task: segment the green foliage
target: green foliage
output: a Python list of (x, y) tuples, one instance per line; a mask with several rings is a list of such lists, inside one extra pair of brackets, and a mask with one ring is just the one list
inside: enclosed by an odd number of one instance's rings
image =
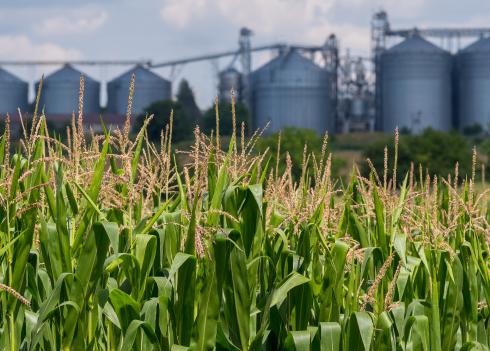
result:
[[(220, 102), (218, 106), (220, 135), (231, 136), (233, 131), (232, 107), (231, 103), (226, 103)], [(248, 135), (250, 130), (251, 121), (249, 112), (247, 108), (243, 103), (237, 102), (235, 106), (236, 123), (237, 133), (238, 135), (241, 130), (241, 126), (242, 122), (245, 123), (245, 134)], [(199, 123), (203, 132), (210, 134), (212, 130), (216, 130), (216, 112), (215, 107), (210, 107), (203, 115), (201, 122)]]
[[(472, 153), (471, 148), (464, 137), (455, 132), (446, 133), (428, 129), (419, 135), (401, 135), (399, 139), (397, 175), (398, 179), (403, 178), (410, 170), (412, 161), (414, 164), (417, 177), (419, 164), (421, 164), (425, 173), (425, 169), (429, 170), (431, 174), (435, 174), (439, 176), (446, 176), (454, 171), (455, 164), (459, 162), (459, 174), (464, 177), (466, 174), (471, 176), (472, 158)], [(384, 169), (384, 149), (386, 145), (390, 155), (394, 155), (395, 146), (393, 137), (380, 141), (376, 142), (368, 146), (364, 152), (364, 157), (371, 160), (379, 175), (383, 175)], [(388, 167), (390, 171), (393, 169), (394, 157), (388, 158)], [(363, 173), (368, 176), (370, 169), (366, 163), (363, 168)]]
[(181, 104), (183, 109), (185, 113), (191, 120), (195, 121), (199, 120), (201, 116), (201, 112), (196, 104), (194, 94), (189, 85), (186, 79), (184, 79), (180, 82), (178, 91), (176, 97), (177, 97), (177, 101)]
[(154, 115), (154, 117), (148, 125), (147, 130), (150, 141), (156, 142), (160, 141), (161, 132), (165, 131), (165, 127), (169, 125), (170, 121), (170, 116), (173, 110), (173, 130), (172, 137), (175, 142), (177, 142), (191, 138), (193, 134), (193, 128), (195, 124), (191, 117), (187, 115), (183, 106), (181, 103), (168, 100), (161, 100), (153, 103), (145, 109), (145, 113), (140, 115), (136, 116), (133, 126), (133, 133), (137, 133), (142, 127), (147, 116)]
[[(371, 350), (408, 351), (485, 350), (489, 348), (490, 257), (488, 238), (490, 214), (485, 193), (476, 194), (473, 180), (450, 184), (429, 178), (429, 183), (411, 184), (407, 177), (399, 177), (399, 187), (389, 187), (375, 180), (353, 174), (346, 187), (334, 187), (327, 168), (313, 166), (301, 175), (304, 182), (293, 183), (289, 171), (269, 177), (270, 167), (247, 148), (242, 151), (233, 138), (226, 153), (217, 148), (216, 141), (199, 138), (182, 175), (174, 167), (169, 140), (164, 140), (158, 152), (141, 132), (134, 141), (106, 134), (89, 142), (74, 128), (69, 147), (45, 136), (43, 116), (36, 134), (27, 136), (24, 148), (9, 156), (5, 133), (0, 138), (0, 350), (244, 350)], [(294, 147), (300, 137), (321, 148), (321, 139), (310, 132), (286, 130), (283, 147)], [(325, 158), (319, 157), (316, 162), (325, 166)]]

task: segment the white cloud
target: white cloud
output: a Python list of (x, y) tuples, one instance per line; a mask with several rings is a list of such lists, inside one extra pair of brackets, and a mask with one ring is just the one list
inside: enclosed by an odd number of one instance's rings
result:
[(225, 21), (253, 27), (260, 28), (261, 33), (270, 33), (287, 26), (298, 27), (305, 24), (305, 22), (318, 22), (328, 11), (334, 2), (334, 0), (310, 0), (306, 1), (298, 0), (267, 0), (269, 1), (258, 0), (167, 0), (161, 10), (161, 15), (164, 21), (181, 29), (192, 25), (195, 20), (207, 19), (214, 20), (218, 17), (220, 21)]
[(98, 29), (107, 22), (108, 14), (104, 11), (87, 10), (89, 11), (81, 11), (74, 14), (70, 14), (63, 16), (57, 16), (44, 19), (36, 30), (43, 35), (62, 35), (92, 32)]
[(208, 0), (169, 0), (171, 1), (166, 1), (160, 12), (162, 19), (171, 25), (181, 29), (185, 27), (197, 16), (201, 18), (206, 10)]
[[(257, 36), (268, 41), (282, 41), (292, 43), (322, 44), (331, 33), (335, 33), (340, 40), (342, 47), (350, 47), (356, 52), (365, 54), (369, 49), (369, 16), (365, 25), (358, 25), (331, 19), (336, 6), (342, 1), (342, 5), (359, 6), (372, 10), (372, 3), (366, 0), (237, 0), (165, 0), (161, 12), (161, 16), (165, 23), (181, 30), (195, 31), (197, 26), (204, 27), (208, 23), (213, 23), (217, 21), (225, 26), (229, 25), (237, 27), (246, 26), (255, 31)], [(380, 0), (382, 6), (393, 1), (391, 0)], [(423, 0), (412, 0), (417, 4)], [(406, 6), (411, 8), (415, 9), (416, 5)], [(367, 16), (371, 15), (368, 10)]]
[[(342, 3), (345, 7), (349, 7), (356, 11), (360, 9), (368, 9), (372, 11), (377, 11), (383, 9), (388, 12), (389, 16), (400, 17), (410, 17), (415, 15), (419, 13), (427, 4), (427, 0), (355, 0), (337, 0), (337, 3)], [(367, 11), (366, 16), (372, 15), (371, 13)]]
[(45, 60), (73, 60), (80, 59), (82, 56), (81, 52), (77, 50), (64, 48), (56, 44), (48, 42), (40, 43), (35, 43), (28, 37), (24, 35), (0, 35), (0, 46), (3, 50), (0, 50), (0, 58), (4, 60), (36, 60), (40, 61)]

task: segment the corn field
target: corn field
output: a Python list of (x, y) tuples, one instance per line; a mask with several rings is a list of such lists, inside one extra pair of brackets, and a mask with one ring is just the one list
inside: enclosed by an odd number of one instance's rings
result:
[[(9, 121), (0, 142), (0, 349), (5, 350), (430, 350), (488, 350), (490, 343), (489, 317), (490, 277), (487, 196), (475, 182), (476, 154), (473, 174), (460, 176), (456, 164), (454, 174), (439, 178), (416, 166), (402, 179), (396, 179), (396, 167), (364, 178), (355, 167), (347, 185), (331, 178), (331, 154), (327, 153), (327, 137), (320, 159), (305, 150), (303, 165), (293, 165), (287, 157), (285, 174), (278, 174), (278, 165), (268, 163), (268, 153), (257, 154), (252, 151), (260, 132), (247, 139), (236, 130), (225, 152), (220, 144), (218, 115), (216, 133), (206, 137), (196, 128), (194, 146), (188, 151), (186, 167), (177, 168), (172, 147), (172, 123), (162, 132), (161, 146), (148, 143), (144, 125), (138, 135), (130, 139), (131, 105), (124, 128), (97, 135), (84, 133), (82, 103), (67, 132), (68, 140), (64, 145), (47, 130), (42, 112), (14, 144), (9, 133)], [(302, 167), (300, 181), (292, 180), (291, 167)]]

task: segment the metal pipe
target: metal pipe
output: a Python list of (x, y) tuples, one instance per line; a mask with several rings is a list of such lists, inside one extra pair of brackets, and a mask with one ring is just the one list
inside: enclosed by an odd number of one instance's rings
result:
[[(152, 64), (148, 67), (154, 68), (158, 68), (171, 66), (189, 63), (194, 62), (210, 60), (230, 56), (238, 55), (240, 52), (240, 50), (235, 50), (231, 51), (227, 51), (219, 53), (205, 55), (174, 60), (168, 61)], [(267, 45), (254, 48), (251, 48), (250, 51), (260, 51), (274, 49), (278, 49), (287, 45), (283, 44), (274, 44), (272, 45)]]
[(63, 65), (67, 64), (76, 65), (137, 65), (137, 64), (145, 66), (151, 67), (152, 63), (151, 60), (139, 60), (141, 61), (133, 60), (83, 60), (65, 61), (52, 60), (48, 61), (0, 61), (0, 66), (4, 65), (15, 66), (43, 65)]
[[(433, 29), (415, 29), (417, 32), (423, 36), (438, 37), (476, 37), (485, 34), (490, 35), (490, 28), (435, 28)], [(389, 30), (384, 33), (388, 36), (397, 36), (406, 37), (410, 35), (414, 32), (414, 29), (399, 29), (401, 30)]]
[[(28, 61), (16, 61), (8, 60), (0, 61), (0, 66), (19, 66), (42, 65), (62, 65), (66, 64), (77, 65), (87, 65), (91, 66), (100, 65), (141, 65), (150, 68), (157, 68), (166, 67), (189, 63), (217, 59), (223, 57), (238, 55), (241, 50), (235, 50), (224, 52), (180, 59), (155, 63), (150, 60), (82, 60), (62, 61), (58, 60), (40, 61), (36, 61), (32, 60)], [(308, 51), (312, 52), (322, 50), (322, 47), (318, 46), (312, 46), (290, 45), (278, 43), (279, 44), (265, 45), (249, 49), (252, 52), (276, 49), (282, 49), (289, 48), (297, 50)]]

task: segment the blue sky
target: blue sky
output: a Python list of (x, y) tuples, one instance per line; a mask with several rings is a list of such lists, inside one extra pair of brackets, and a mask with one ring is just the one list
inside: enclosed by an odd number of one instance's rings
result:
[[(236, 48), (239, 28), (245, 25), (254, 30), (253, 45), (280, 42), (322, 44), (327, 36), (333, 32), (339, 37), (342, 51), (349, 48), (352, 54), (368, 55), (370, 46), (369, 29), (371, 15), (382, 7), (388, 12), (392, 27), (490, 26), (490, 1), (485, 0), (268, 0), (70, 0), (1, 0), (0, 5), (0, 60), (138, 59), (150, 59), (155, 62)], [(203, 108), (210, 104), (215, 94), (214, 66), (208, 62), (184, 66), (174, 80), (175, 87), (182, 78), (188, 79), (195, 92), (199, 105)], [(43, 73), (48, 73), (57, 67), (25, 68), (6, 67), (26, 80), (33, 81)], [(109, 80), (125, 69), (120, 67), (104, 68), (82, 68), (85, 72), (102, 81)], [(271, 54), (254, 55), (254, 67), (268, 60)], [(227, 58), (216, 63), (222, 68), (230, 62)], [(157, 71), (163, 76), (169, 76), (168, 68)]]

